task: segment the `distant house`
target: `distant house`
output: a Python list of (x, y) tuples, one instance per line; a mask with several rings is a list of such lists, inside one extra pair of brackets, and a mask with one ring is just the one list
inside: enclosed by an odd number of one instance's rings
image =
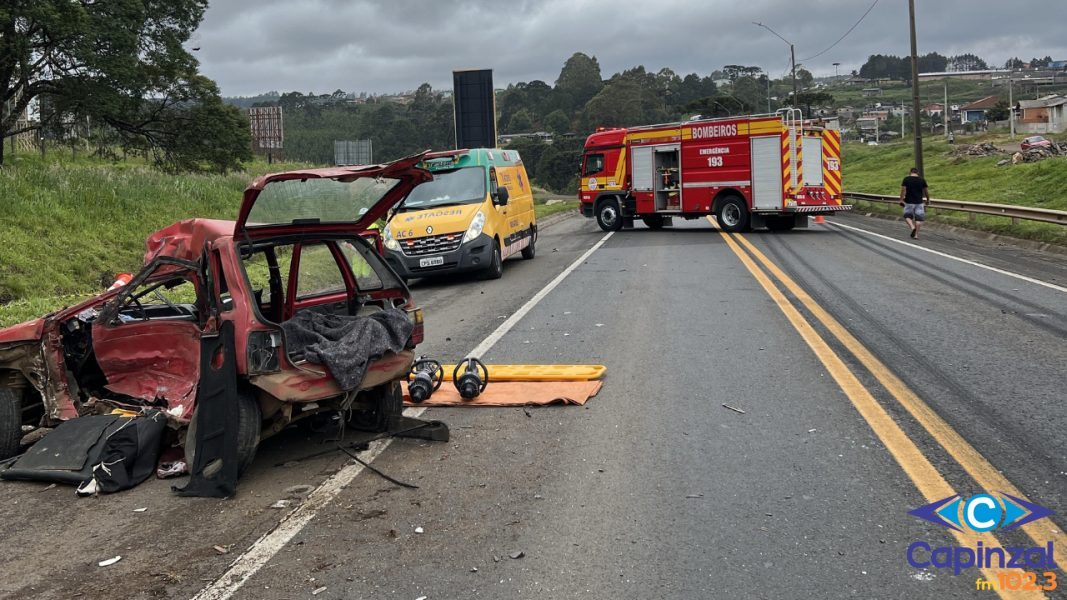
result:
[(995, 69), (990, 70), (958, 71), (919, 73), (918, 77), (920, 81), (924, 81), (948, 79), (975, 80), (991, 80), (1010, 76), (1011, 70)]
[(886, 109), (879, 109), (877, 110), (869, 110), (865, 111), (862, 118), (871, 118), (876, 119), (881, 122), (885, 122), (890, 115), (890, 110)]
[(879, 126), (879, 118), (865, 116), (857, 119), (856, 122), (856, 127), (859, 132), (862, 133), (874, 132), (878, 130)]
[(1053, 61), (1048, 64), (1047, 68), (1051, 70), (1067, 70), (1067, 61)]
[(1017, 108), (1021, 110), (1021, 117), (1016, 123), (1016, 130), (1023, 133), (1045, 134), (1050, 133), (1060, 133), (1067, 130), (1067, 97), (1051, 95), (1036, 100), (1018, 101)]
[(929, 117), (939, 117), (943, 114), (944, 110), (944, 104), (940, 103), (932, 103), (927, 105), (923, 108), (923, 112)]
[(1000, 100), (997, 96), (988, 96), (979, 100), (964, 105), (960, 108), (962, 123), (975, 122), (982, 122), (986, 121), (986, 114), (988, 110), (993, 108)]
[(853, 119), (857, 110), (851, 106), (845, 106), (837, 109), (837, 116), (842, 119), (849, 120)]
[(866, 98), (869, 97), (881, 97), (883, 93), (881, 88), (875, 87), (873, 88), (866, 88), (862, 90), (862, 96)]

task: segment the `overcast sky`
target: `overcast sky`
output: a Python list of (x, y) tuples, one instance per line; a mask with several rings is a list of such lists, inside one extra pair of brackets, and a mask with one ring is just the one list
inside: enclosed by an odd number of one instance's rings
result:
[[(788, 71), (789, 46), (751, 21), (761, 21), (795, 44), (797, 59), (817, 76), (832, 75), (837, 61), (843, 74), (859, 68), (868, 55), (878, 53), (904, 55), (909, 52), (907, 0), (882, 0), (843, 42), (814, 59), (850, 28), (872, 4), (871, 0), (522, 0), (213, 0), (189, 47), (197, 47), (203, 73), (219, 82), (223, 95), (252, 95), (270, 90), (326, 93), (338, 89), (378, 93), (411, 90), (426, 81), (439, 90), (451, 88), (451, 71), (461, 68), (493, 68), (495, 86), (538, 79), (553, 84), (564, 61), (577, 50), (598, 58), (604, 77), (638, 64), (653, 72), (667, 66), (682, 75), (693, 72), (705, 75), (727, 64), (757, 65), (778, 79)], [(1067, 3), (1063, 0), (917, 0), (919, 53), (936, 51), (948, 56), (971, 51), (997, 67), (1013, 56), (1067, 58)]]

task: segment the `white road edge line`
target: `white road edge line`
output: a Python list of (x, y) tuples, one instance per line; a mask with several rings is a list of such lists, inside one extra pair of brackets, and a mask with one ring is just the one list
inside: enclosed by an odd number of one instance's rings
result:
[[(272, 529), (264, 534), (243, 553), (235, 559), (225, 573), (194, 596), (192, 600), (226, 600), (239, 590), (243, 584), (264, 566), (316, 516), (317, 512), (332, 502), (365, 468), (362, 464), (354, 463), (345, 466), (318, 486), (309, 496), (307, 500), (289, 513)], [(609, 232), (536, 294), (471, 351), (469, 355), (479, 357), (487, 352), (545, 297), (607, 241), (614, 232)], [(372, 442), (362, 458), (367, 464), (376, 459), (392, 443), (392, 437)], [(405, 416), (417, 417), (425, 411), (426, 407), (413, 407), (404, 410)]]
[(1061, 292), (1067, 293), (1067, 287), (1061, 286), (987, 265), (921, 246), (864, 229), (839, 223), (828, 223), (828, 225), (844, 228), (863, 233), (919, 250), (966, 264), (984, 269)]

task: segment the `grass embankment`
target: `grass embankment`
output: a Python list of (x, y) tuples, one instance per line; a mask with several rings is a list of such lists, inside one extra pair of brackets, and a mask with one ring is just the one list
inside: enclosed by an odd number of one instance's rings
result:
[[(300, 168), (307, 165), (251, 163), (246, 171), (227, 175), (169, 175), (137, 162), (113, 163), (88, 158), (50, 157), (43, 160), (35, 156), (9, 157), (0, 171), (0, 296), (0, 327), (31, 319), (95, 295), (112, 282), (115, 273), (138, 270), (143, 261), (145, 238), (152, 232), (181, 219), (195, 217), (234, 219), (239, 208), (243, 189), (256, 176), (269, 172)], [(577, 202), (543, 205), (552, 196), (538, 192), (537, 217), (577, 208)]]
[[(1011, 156), (1007, 153), (992, 157), (952, 156), (951, 151), (957, 146), (927, 139), (924, 144), (924, 171), (933, 198), (1019, 205), (1067, 211), (1067, 157), (1056, 157), (1037, 162), (997, 167), (996, 163)], [(914, 163), (911, 144), (898, 142), (876, 146), (846, 144), (843, 150), (843, 180), (846, 191), (893, 195), (899, 194), (900, 182)], [(977, 215), (972, 217), (966, 213), (942, 210), (930, 210), (929, 220), (1042, 241), (1067, 245), (1067, 228), (1057, 225), (1023, 221), (1014, 226), (1008, 218)], [(899, 208), (894, 205), (859, 202), (857, 208), (869, 212), (899, 214)], [(1006, 147), (1011, 143), (1006, 136), (983, 136), (982, 140)]]

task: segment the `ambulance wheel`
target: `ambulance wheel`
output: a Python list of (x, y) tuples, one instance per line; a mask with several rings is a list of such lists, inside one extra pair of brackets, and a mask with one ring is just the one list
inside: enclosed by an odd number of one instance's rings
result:
[(521, 252), (523, 259), (529, 260), (534, 258), (536, 253), (535, 246), (537, 235), (536, 228), (531, 227), (530, 241), (528, 246), (524, 247)]
[(772, 216), (766, 218), (766, 225), (768, 229), (773, 232), (789, 231), (795, 227), (796, 221), (793, 216)]
[(654, 215), (650, 216), (642, 217), (642, 220), (649, 229), (658, 230), (664, 228), (664, 218), (660, 215)]
[(484, 273), (483, 278), (491, 280), (501, 278), (503, 272), (502, 265), (502, 257), (499, 243), (494, 239), (492, 247), (492, 255), (490, 264)]
[(736, 196), (729, 196), (722, 201), (719, 205), (716, 212), (716, 219), (721, 229), (727, 232), (737, 232), (746, 231), (749, 226), (749, 213), (744, 200)]
[(596, 215), (598, 224), (603, 231), (617, 231), (622, 230), (623, 222), (619, 203), (617, 199), (612, 198), (603, 201), (598, 205)]

